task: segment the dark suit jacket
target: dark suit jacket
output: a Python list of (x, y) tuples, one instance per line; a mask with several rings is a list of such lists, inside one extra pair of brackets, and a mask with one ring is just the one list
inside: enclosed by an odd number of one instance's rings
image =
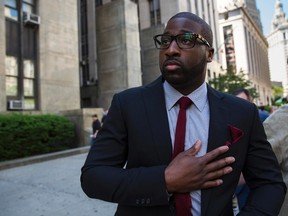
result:
[[(146, 86), (129, 89), (117, 94), (113, 98), (106, 121), (97, 136), (95, 144), (92, 146), (82, 170), (81, 182), (84, 192), (90, 197), (112, 202), (119, 203), (116, 214), (120, 216), (175, 216), (174, 199), (168, 199), (165, 185), (164, 172), (172, 157), (172, 146), (165, 103), (162, 81), (162, 76), (152, 83)], [(210, 109), (210, 122), (209, 129), (208, 152), (232, 140), (228, 125), (232, 125), (243, 131), (244, 135), (240, 140), (232, 144), (229, 151), (221, 157), (234, 156), (237, 161), (232, 165), (233, 172), (223, 177), (224, 183), (218, 187), (202, 190), (201, 207), (203, 216), (209, 216), (232, 215), (231, 199), (238, 182), (242, 170), (252, 193), (244, 210), (240, 215), (277, 215), (283, 201), (286, 191), (276, 158), (268, 142), (261, 122), (259, 118), (257, 107), (253, 104), (232, 96), (218, 92), (208, 86), (208, 97)]]

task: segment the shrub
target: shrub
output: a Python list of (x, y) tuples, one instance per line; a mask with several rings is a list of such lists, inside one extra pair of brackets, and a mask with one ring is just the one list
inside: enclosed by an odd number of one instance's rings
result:
[(0, 161), (26, 157), (68, 149), (76, 147), (75, 138), (75, 131), (73, 123), (63, 116), (51, 115), (34, 115), (14, 114), (9, 115), (0, 115)]

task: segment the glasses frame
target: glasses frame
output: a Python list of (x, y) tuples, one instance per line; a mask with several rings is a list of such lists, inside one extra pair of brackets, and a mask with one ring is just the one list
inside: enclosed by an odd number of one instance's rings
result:
[[(179, 34), (174, 36), (172, 35), (164, 34), (160, 34), (156, 35), (153, 37), (155, 45), (157, 49), (168, 49), (173, 41), (174, 39), (180, 49), (190, 49), (194, 47), (196, 43), (197, 39), (199, 39), (202, 43), (210, 48), (211, 46), (210, 44), (202, 35), (194, 33), (185, 33), (183, 34)], [(195, 39), (193, 46), (188, 48), (183, 48), (179, 45), (178, 40), (179, 36), (183, 36), (181, 35), (192, 35), (196, 38)], [(169, 36), (171, 39), (170, 44), (166, 47), (160, 48), (162, 47), (158, 47), (159, 43), (158, 44), (159, 40), (156, 38), (160, 36)]]

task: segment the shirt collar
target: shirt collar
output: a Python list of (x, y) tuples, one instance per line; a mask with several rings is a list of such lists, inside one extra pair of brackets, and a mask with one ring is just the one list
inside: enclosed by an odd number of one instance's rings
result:
[[(203, 110), (207, 101), (207, 87), (206, 82), (202, 82), (204, 83), (186, 97), (189, 97), (193, 102), (193, 103), (200, 112)], [(176, 103), (183, 95), (174, 88), (166, 81), (164, 81), (163, 85), (165, 97), (166, 105), (169, 111), (170, 110), (173, 108)]]

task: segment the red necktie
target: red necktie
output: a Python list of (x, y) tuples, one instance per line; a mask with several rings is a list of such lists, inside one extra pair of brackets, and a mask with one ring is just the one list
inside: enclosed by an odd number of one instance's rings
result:
[[(184, 151), (185, 138), (186, 126), (186, 110), (192, 103), (192, 101), (187, 97), (181, 97), (178, 101), (180, 108), (178, 115), (177, 123), (176, 127), (175, 138), (174, 144), (173, 159), (181, 152)], [(177, 193), (173, 195), (175, 195), (176, 213), (177, 216), (192, 216), (191, 210), (192, 206), (190, 195), (190, 193)]]

